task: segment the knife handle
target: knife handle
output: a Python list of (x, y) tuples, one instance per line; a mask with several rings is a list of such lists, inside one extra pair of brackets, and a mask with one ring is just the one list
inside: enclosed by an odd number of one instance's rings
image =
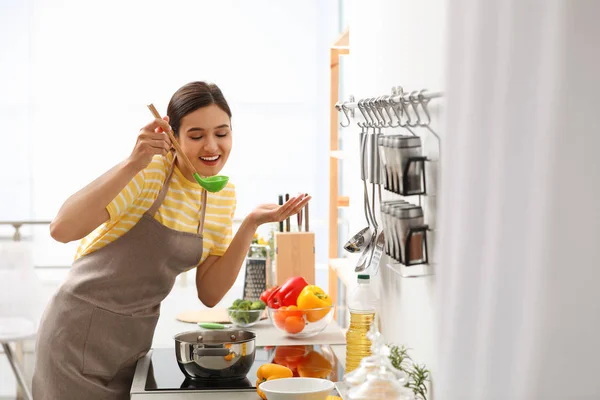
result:
[[(290, 217), (288, 217), (285, 222), (286, 227), (286, 232), (290, 232)], [(286, 204), (289, 200), (289, 193), (286, 193), (285, 196), (285, 198)]]
[(305, 228), (305, 232), (309, 232), (309, 203), (306, 203), (304, 211)]
[[(283, 204), (283, 195), (279, 195), (278, 198), (278, 203), (281, 207)], [(279, 224), (279, 232), (283, 232), (284, 230), (283, 221), (280, 221)]]

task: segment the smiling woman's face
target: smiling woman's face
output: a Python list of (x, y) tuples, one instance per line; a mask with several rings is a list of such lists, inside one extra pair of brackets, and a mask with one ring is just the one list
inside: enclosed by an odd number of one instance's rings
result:
[[(232, 143), (231, 121), (227, 113), (214, 103), (191, 112), (182, 118), (179, 130), (179, 141), (183, 151), (187, 156), (200, 175), (204, 177), (217, 175), (223, 168), (230, 154)], [(179, 168), (189, 180), (194, 181), (192, 171), (188, 171), (183, 163), (178, 162)]]

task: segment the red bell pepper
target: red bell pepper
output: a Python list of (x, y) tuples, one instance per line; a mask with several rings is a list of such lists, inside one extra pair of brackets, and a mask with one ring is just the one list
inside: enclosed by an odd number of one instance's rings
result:
[(272, 296), (270, 300), (274, 300), (273, 303), (276, 303), (278, 307), (296, 305), (297, 299), (300, 294), (304, 288), (309, 284), (304, 278), (300, 276), (296, 276), (288, 279), (279, 289), (276, 293), (272, 293)]
[(268, 307), (273, 309), (277, 309), (281, 306), (280, 305), (278, 301), (277, 295), (281, 289), (281, 287), (277, 286), (279, 287), (276, 287), (271, 291), (267, 297), (267, 299), (266, 303)]

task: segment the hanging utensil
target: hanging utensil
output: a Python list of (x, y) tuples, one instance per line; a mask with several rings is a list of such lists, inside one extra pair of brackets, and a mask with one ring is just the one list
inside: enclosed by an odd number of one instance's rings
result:
[[(383, 254), (386, 243), (384, 228), (378, 231), (375, 241), (374, 240), (373, 249), (371, 254), (367, 268), (370, 268), (370, 274), (373, 276), (377, 275), (379, 268), (380, 261)], [(379, 200), (380, 205), (382, 201), (381, 191), (381, 187), (379, 184), (378, 188)], [(373, 215), (373, 221), (376, 226), (376, 233), (379, 228), (376, 220)], [(375, 204), (375, 195), (373, 195), (373, 204)]]
[(371, 136), (368, 132), (369, 127), (374, 129), (379, 125), (377, 124), (369, 111), (369, 107), (371, 99), (357, 102), (358, 107), (366, 122), (364, 125), (366, 128), (366, 136), (363, 143), (362, 149), (364, 153), (364, 158), (362, 164), (361, 178), (363, 178), (364, 198), (365, 206), (367, 213), (367, 221), (371, 229), (371, 237), (369, 242), (361, 255), (355, 268), (355, 272), (361, 272), (365, 270), (371, 261), (373, 257), (375, 249), (375, 243), (378, 233), (378, 226), (374, 214), (375, 190), (375, 185), (373, 185), (373, 208), (370, 204), (366, 180), (368, 167), (367, 162), (367, 143), (371, 141)]
[[(219, 175), (210, 177), (200, 177), (200, 176), (193, 165), (180, 147), (179, 143), (171, 129), (165, 133), (169, 136), (169, 137), (173, 146), (176, 150), (180, 159), (186, 164), (186, 166), (192, 173), (194, 178), (200, 186), (210, 192), (220, 192), (227, 184), (230, 179), (226, 176)], [(155, 118), (161, 119), (161, 117), (154, 105), (151, 104), (147, 106)]]
[[(370, 138), (371, 142), (371, 162), (370, 166), (371, 168), (370, 175), (372, 186), (372, 212), (371, 216), (373, 224), (375, 228), (375, 238), (371, 248), (371, 252), (368, 258), (367, 268), (371, 269), (370, 274), (374, 276), (378, 273), (380, 261), (384, 251), (386, 241), (385, 238), (384, 230), (380, 229), (375, 215), (376, 195), (376, 188), (379, 196), (379, 202), (381, 205), (381, 162), (379, 157), (378, 144), (379, 139), (382, 135), (381, 131), (381, 127), (386, 125), (386, 121), (384, 116), (378, 112), (379, 103), (379, 99), (371, 99), (368, 103), (371, 111), (377, 121), (373, 128), (373, 133)], [(371, 113), (369, 113), (372, 119)]]
[[(368, 263), (372, 256), (373, 246), (377, 233), (377, 229), (374, 224), (372, 216), (365, 175), (364, 167), (364, 163), (361, 163), (363, 166), (361, 177), (363, 181), (364, 195), (364, 205), (366, 220), (367, 218), (369, 241), (365, 240), (365, 246), (355, 268), (355, 272), (361, 272), (365, 270)], [(363, 136), (362, 150), (361, 154), (364, 153), (366, 144), (366, 136)], [(365, 232), (365, 239), (367, 234)]]
[(364, 208), (365, 218), (367, 222), (367, 227), (363, 228), (345, 243), (344, 248), (345, 250), (351, 253), (357, 253), (365, 250), (365, 249), (371, 241), (372, 232), (368, 212), (369, 205), (368, 200), (368, 196), (365, 179), (366, 179), (365, 168), (365, 149), (366, 141), (365, 126), (359, 122), (359, 126), (361, 127), (361, 131), (359, 135), (360, 141), (360, 163), (361, 179), (364, 185)]

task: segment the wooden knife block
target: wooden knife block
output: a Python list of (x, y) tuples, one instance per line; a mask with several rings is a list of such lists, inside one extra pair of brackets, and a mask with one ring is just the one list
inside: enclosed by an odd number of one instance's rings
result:
[(276, 285), (281, 285), (289, 278), (295, 276), (303, 276), (309, 284), (315, 285), (315, 239), (314, 232), (275, 232), (275, 263), (276, 269), (275, 273), (276, 281)]

